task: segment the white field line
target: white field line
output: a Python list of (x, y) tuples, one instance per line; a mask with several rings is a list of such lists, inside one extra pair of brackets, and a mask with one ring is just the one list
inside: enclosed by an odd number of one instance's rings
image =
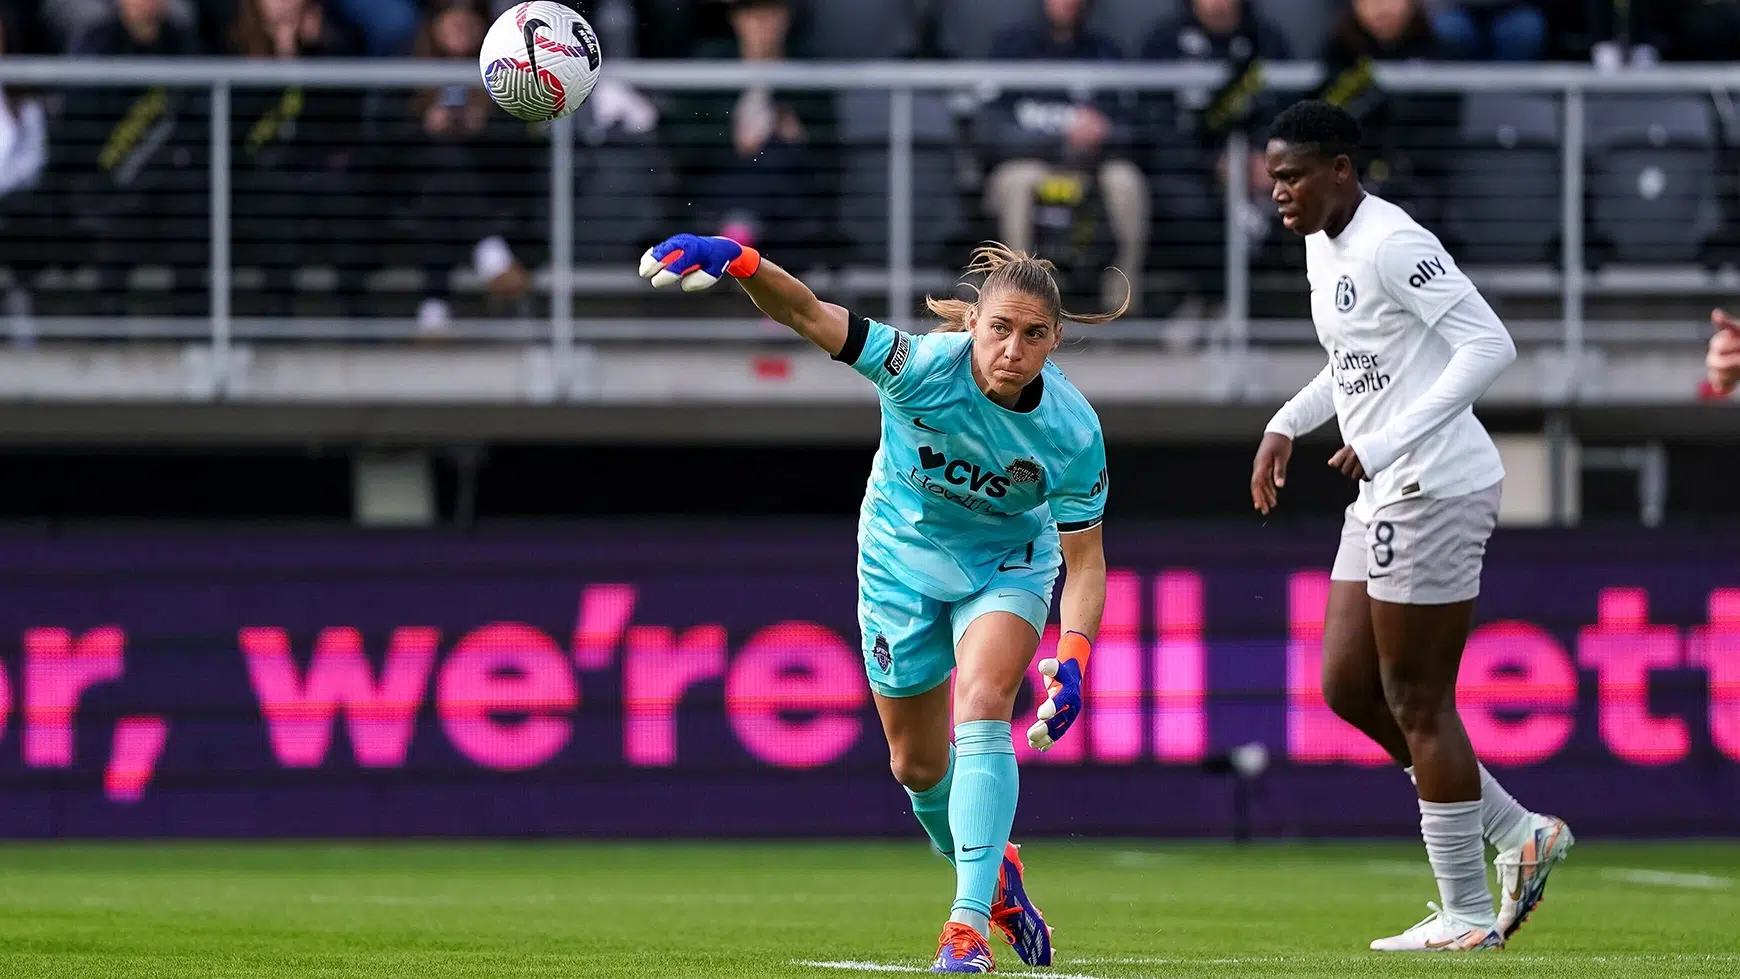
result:
[[(1482, 955), (1474, 956), (1444, 957), (1443, 961), (1465, 963), (1473, 967), (1483, 963), (1496, 963), (1522, 961), (1574, 964), (1583, 963), (1740, 962), (1740, 954), (1700, 953), (1617, 953), (1606, 955), (1570, 955), (1506, 952), (1500, 957)], [(1290, 962), (1309, 963), (1325, 956), (1258, 956), (1229, 958), (1127, 957), (1096, 957), (1060, 959), (1069, 965), (1089, 966), (1102, 965), (1152, 965), (1194, 967), (1214, 965), (1276, 965)], [(1381, 960), (1378, 954), (1352, 953), (1327, 956), (1334, 959), (1362, 959)]]
[(1118, 850), (1110, 855), (1112, 863), (1117, 866), (1134, 868), (1167, 865), (1177, 865), (1191, 862), (1191, 857), (1185, 855), (1134, 850)]
[[(898, 964), (848, 960), (826, 961), (793, 960), (790, 964), (812, 968), (854, 972), (887, 973), (929, 973), (929, 968)], [(1073, 973), (1061, 972), (1046, 969), (1041, 971), (1009, 971), (999, 970), (998, 975), (1056, 979), (1108, 979), (1104, 977)]]
[(1060, 960), (1072, 965), (1092, 966), (1097, 965), (1160, 965), (1193, 967), (1215, 965), (1244, 965), (1279, 964), (1287, 962), (1288, 958), (1276, 956), (1201, 958), (1179, 957), (1095, 957), (1073, 958)]
[(1616, 868), (1605, 868), (1599, 873), (1603, 879), (1627, 883), (1689, 889), (1720, 890), (1732, 886), (1733, 882), (1730, 878), (1704, 874), (1669, 872), (1644, 869)]
[[(1471, 967), (1520, 961), (1571, 965), (1580, 964), (1740, 963), (1740, 954), (1658, 953), (1619, 953), (1603, 955), (1552, 955), (1507, 953), (1501, 956), (1449, 956), (1444, 960)], [(1219, 965), (1252, 966), (1314, 961), (1318, 956), (1272, 957), (1216, 958), (1121, 957), (1075, 958), (1062, 960), (1071, 965), (1150, 965), (1194, 968)], [(913, 974), (930, 972), (927, 967), (881, 962), (846, 960), (825, 961), (791, 960), (791, 965), (848, 972)], [(1098, 976), (1048, 970), (999, 971), (1001, 975), (1027, 977), (1031, 979), (1106, 979)], [(1368, 959), (1364, 953), (1330, 957), (1341, 959)]]

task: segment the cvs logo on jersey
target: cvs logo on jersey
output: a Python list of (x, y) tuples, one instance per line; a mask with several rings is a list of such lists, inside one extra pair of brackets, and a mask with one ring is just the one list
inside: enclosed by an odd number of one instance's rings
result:
[(1008, 478), (991, 470), (984, 470), (975, 464), (959, 459), (952, 460), (928, 446), (920, 446), (919, 451), (920, 465), (926, 472), (942, 468), (942, 479), (956, 486), (966, 486), (973, 492), (983, 491), (985, 495), (994, 498), (1001, 498), (1006, 495), (1010, 482)]

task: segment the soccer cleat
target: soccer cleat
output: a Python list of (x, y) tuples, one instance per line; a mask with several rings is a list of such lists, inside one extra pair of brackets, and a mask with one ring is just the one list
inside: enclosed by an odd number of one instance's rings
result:
[(1555, 864), (1564, 859), (1575, 841), (1566, 821), (1553, 816), (1530, 814), (1528, 837), (1520, 847), (1500, 852), (1494, 859), (1500, 884), (1501, 902), (1497, 927), (1506, 940), (1516, 933), (1542, 901), (1548, 877)]
[(1471, 951), (1504, 948), (1504, 937), (1495, 927), (1479, 925), (1445, 912), (1434, 902), (1427, 902), (1433, 913), (1399, 935), (1372, 941), (1371, 950), (1385, 952), (1452, 951)]
[(989, 973), (995, 970), (990, 946), (986, 938), (968, 925), (952, 921), (946, 924), (940, 940), (937, 955), (931, 971), (935, 973)]
[(1012, 842), (1007, 846), (998, 882), (998, 893), (991, 907), (990, 922), (1004, 940), (1013, 947), (1024, 963), (1035, 966), (1049, 966), (1052, 962), (1051, 928), (1046, 924), (1043, 914), (1024, 891), (1024, 868), (1019, 856), (1020, 847)]

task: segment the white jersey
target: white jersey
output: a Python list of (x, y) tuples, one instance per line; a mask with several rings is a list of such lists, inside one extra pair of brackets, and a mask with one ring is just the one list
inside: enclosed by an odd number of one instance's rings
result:
[(1330, 365), (1277, 415), (1268, 428), (1294, 438), (1336, 417), (1344, 443), (1354, 448), (1367, 474), (1354, 510), (1369, 521), (1378, 508), (1403, 499), (1455, 497), (1490, 487), (1503, 479), (1504, 470), (1496, 447), (1470, 407), (1516, 355), (1507, 331), (1437, 239), (1397, 206), (1368, 194), (1349, 223), (1336, 238), (1320, 232), (1305, 238), (1313, 320)]

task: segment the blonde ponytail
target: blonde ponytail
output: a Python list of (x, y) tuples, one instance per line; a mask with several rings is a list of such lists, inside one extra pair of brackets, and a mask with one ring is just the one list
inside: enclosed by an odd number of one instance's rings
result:
[(974, 288), (976, 300), (926, 298), (927, 309), (942, 321), (932, 332), (967, 332), (971, 316), (986, 293), (1011, 288), (1044, 301), (1054, 319), (1090, 325), (1113, 321), (1125, 314), (1130, 306), (1128, 291), (1122, 304), (1114, 310), (1091, 314), (1077, 314), (1062, 309), (1060, 293), (1052, 274), (1056, 267), (1049, 260), (1014, 250), (1000, 242), (991, 241), (982, 244), (974, 250), (963, 275), (985, 274), (983, 286)]

